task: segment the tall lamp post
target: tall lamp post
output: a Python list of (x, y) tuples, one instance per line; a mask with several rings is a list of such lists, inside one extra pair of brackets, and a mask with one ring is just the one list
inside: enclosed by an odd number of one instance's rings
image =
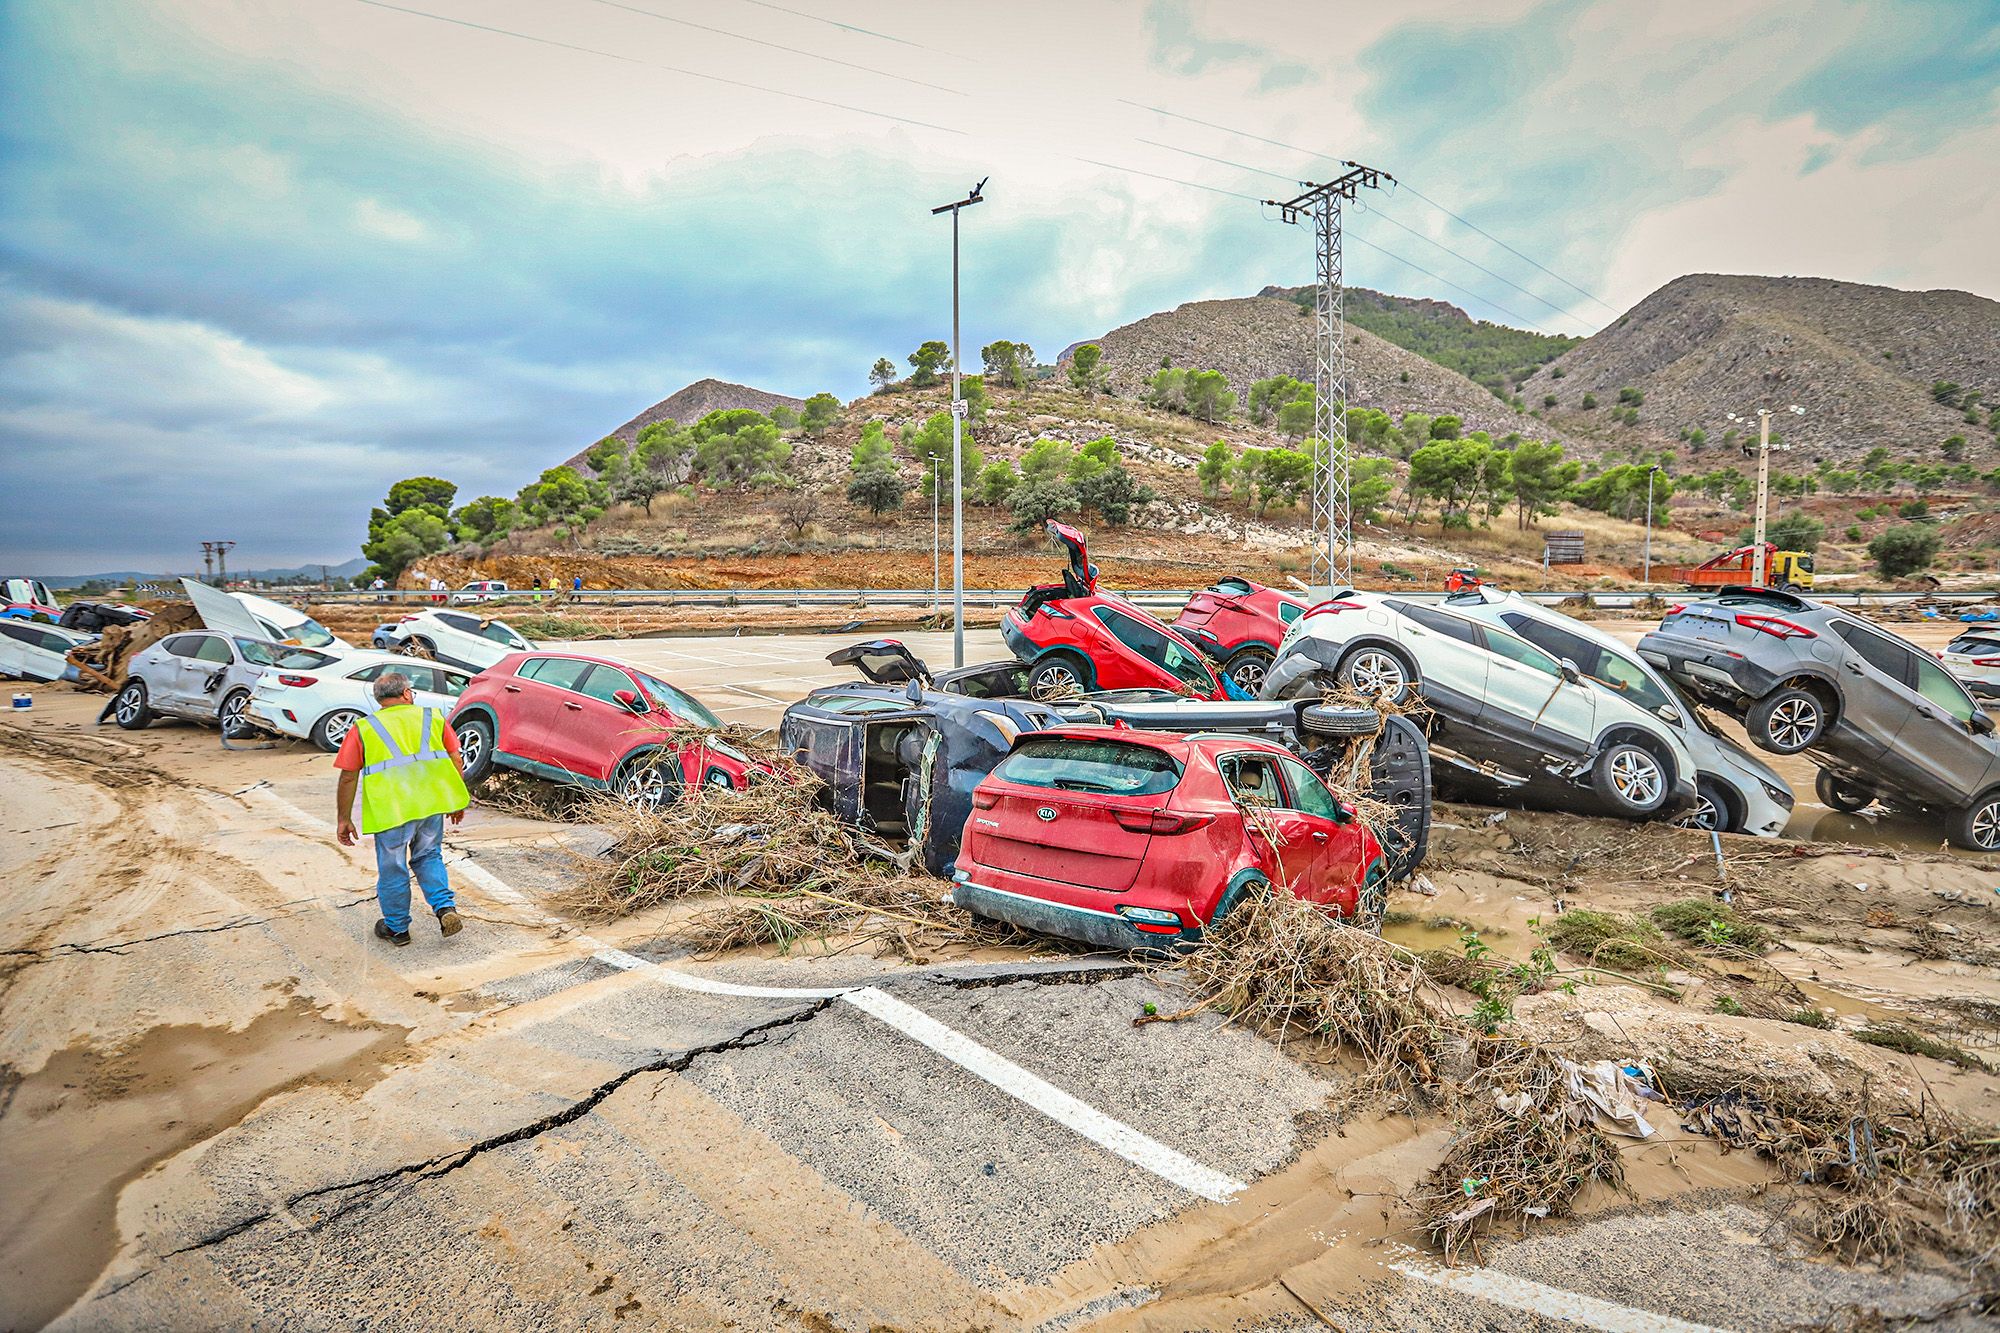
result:
[[(962, 209), (982, 203), (982, 191), (989, 178), (982, 178), (965, 198), (933, 209), (932, 215), (948, 212), (952, 215), (952, 397), (950, 409), (953, 428), (952, 477), (954, 494), (953, 515), (954, 667), (964, 666), (963, 541), (963, 489), (961, 431), (967, 408), (961, 396), (961, 371), (959, 303), (959, 214)], [(934, 475), (933, 490), (935, 495), (936, 480)]]
[(1657, 463), (1650, 466), (1647, 473), (1648, 485), (1648, 494), (1642, 574), (1642, 582), (1650, 583), (1650, 560), (1651, 538), (1654, 519), (1653, 499), (1655, 475), (1662, 469)]
[[(1768, 585), (1768, 571), (1765, 553), (1769, 483), (1770, 425), (1771, 409), (1758, 408), (1759, 439), (1756, 449), (1758, 464), (1757, 491), (1754, 524), (1751, 586), (1763, 587)], [(1806, 409), (1794, 403), (1786, 409), (1793, 415), (1803, 416)], [(1726, 414), (1727, 421), (1735, 422), (1746, 420), (1734, 412)], [(1751, 451), (1747, 443), (1744, 447), (1746, 457)], [(1779, 448), (1790, 448), (1781, 444)]]

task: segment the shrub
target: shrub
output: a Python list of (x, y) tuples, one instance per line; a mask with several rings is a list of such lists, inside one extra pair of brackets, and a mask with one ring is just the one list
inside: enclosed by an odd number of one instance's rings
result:
[(1936, 556), (1940, 543), (1938, 533), (1926, 524), (1903, 524), (1889, 529), (1876, 537), (1868, 544), (1868, 554), (1884, 577), (1897, 578), (1917, 573), (1927, 568)]
[(1586, 393), (1581, 400), (1581, 407), (1586, 410), (1594, 410), (1598, 404), (1595, 395), (1590, 393)]
[(1845, 529), (1844, 536), (1847, 541), (1852, 542), (1858, 542), (1862, 539), (1863, 533), (1860, 525), (1851, 525)]
[(1653, 967), (1661, 961), (1659, 954), (1649, 946), (1659, 942), (1662, 934), (1651, 922), (1590, 909), (1574, 909), (1560, 915), (1546, 932), (1549, 944), (1563, 951), (1608, 968), (1640, 969)]
[(1730, 945), (1753, 951), (1761, 951), (1770, 946), (1770, 934), (1764, 927), (1740, 917), (1729, 905), (1705, 898), (1692, 898), (1654, 907), (1648, 914), (1652, 922), (1667, 933), (1695, 944), (1711, 946)]

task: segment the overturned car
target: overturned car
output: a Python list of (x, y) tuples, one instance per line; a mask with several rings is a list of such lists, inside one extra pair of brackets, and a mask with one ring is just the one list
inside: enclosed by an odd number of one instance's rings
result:
[(1409, 876), (1427, 848), (1431, 814), (1429, 744), (1414, 723), (1367, 708), (1343, 708), (1305, 701), (1203, 701), (1147, 689), (1108, 691), (1051, 702), (1027, 697), (1029, 672), (1020, 661), (978, 664), (935, 675), (895, 639), (858, 643), (829, 654), (830, 663), (855, 667), (865, 679), (818, 689), (786, 710), (780, 725), (780, 744), (823, 781), (836, 815), (872, 836), (907, 846), (933, 875), (950, 877), (973, 806), (974, 791), (1025, 735), (1085, 724), (1159, 732), (1255, 736), (1286, 748), (1324, 781), (1390, 812), (1379, 829), (1386, 881)]

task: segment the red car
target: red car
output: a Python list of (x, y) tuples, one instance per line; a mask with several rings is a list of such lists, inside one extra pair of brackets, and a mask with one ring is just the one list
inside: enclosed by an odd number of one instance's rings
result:
[(1053, 520), (1046, 523), (1050, 537), (1069, 554), (1063, 583), (1032, 587), (1003, 618), (1000, 632), (1009, 649), (1028, 669), (1027, 691), (1035, 698), (1046, 699), (1102, 690), (1145, 689), (1204, 700), (1253, 697), (1219, 678), (1201, 651), (1163, 623), (1128, 600), (1100, 586), (1080, 532)]
[(532, 651), (512, 653), (472, 679), (450, 717), (460, 743), (468, 782), (477, 782), (499, 766), (563, 783), (614, 792), (636, 805), (658, 805), (692, 782), (743, 789), (762, 768), (742, 752), (710, 735), (684, 736), (686, 728), (719, 729), (721, 722), (694, 698), (657, 678), (613, 660), (572, 653)]
[(1386, 897), (1387, 865), (1376, 839), (1303, 763), (1280, 745), (1240, 735), (1153, 733), (1121, 727), (1073, 726), (1019, 736), (1007, 757), (976, 788), (954, 876), (954, 901), (975, 914), (1109, 948), (1154, 950), (1193, 947), (1212, 922), (1261, 884), (1277, 885), (1336, 914), (1377, 929)]
[(1233, 575), (1217, 581), (1211, 588), (1193, 594), (1171, 627), (1221, 665), (1223, 673), (1248, 696), (1256, 697), (1288, 627), (1308, 608), (1306, 600)]

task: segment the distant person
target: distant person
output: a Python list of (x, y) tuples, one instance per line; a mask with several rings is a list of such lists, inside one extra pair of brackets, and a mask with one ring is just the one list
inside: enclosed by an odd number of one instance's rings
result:
[(433, 577), (430, 582), (433, 603), (440, 605), (445, 604), (448, 586), (442, 579)]
[[(416, 707), (409, 677), (392, 670), (372, 683), (377, 710), (351, 724), (337, 754), (337, 840), (341, 846), (356, 846), (361, 832), (373, 835), (378, 871), (377, 894), (382, 916), (374, 925), (374, 935), (400, 948), (410, 943), (410, 884), (413, 874), (438, 922), (442, 938), (455, 935), (462, 927), (442, 857), (443, 823), (460, 824), (471, 799), (462, 777), (463, 760), (459, 745), (441, 710)], [(361, 824), (358, 832), (352, 815), (358, 787), (361, 795)]]
[(578, 575), (573, 578), (572, 587), (573, 592), (581, 592), (583, 582), (581, 576)]
[(374, 593), (376, 602), (388, 601), (386, 592), (387, 586), (386, 581), (379, 575), (372, 580), (369, 586)]

